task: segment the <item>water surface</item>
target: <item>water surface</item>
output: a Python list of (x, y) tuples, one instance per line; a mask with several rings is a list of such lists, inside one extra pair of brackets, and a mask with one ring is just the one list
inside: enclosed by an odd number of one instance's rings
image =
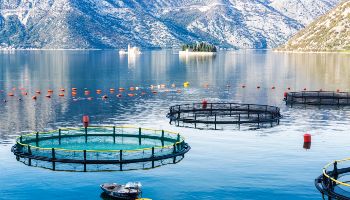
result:
[[(172, 50), (166, 51), (146, 51), (141, 56), (131, 57), (119, 56), (116, 51), (0, 51), (0, 122), (0, 199), (74, 199), (78, 197), (86, 199), (100, 199), (101, 192), (98, 185), (104, 182), (117, 182), (140, 181), (144, 184), (143, 196), (155, 199), (304, 199), (321, 199), (321, 196), (314, 186), (314, 180), (321, 172), (322, 167), (333, 160), (348, 157), (350, 121), (350, 108), (287, 107), (282, 100), (283, 94), (289, 86), (292, 90), (337, 90), (347, 91), (350, 86), (350, 54), (294, 54), (276, 53), (269, 51), (222, 51), (215, 57), (181, 57)], [(16, 160), (10, 151), (16, 136), (30, 132), (50, 130), (68, 126), (80, 126), (83, 113), (89, 115), (92, 123), (98, 125), (129, 125), (170, 130), (181, 133), (192, 148), (180, 163), (149, 170), (122, 172), (75, 173), (69, 172), (58, 172), (26, 166)], [(234, 102), (267, 104), (281, 107), (283, 118), (279, 126), (267, 129), (249, 130), (199, 130), (170, 126), (166, 117), (170, 105), (197, 102), (206, 99), (210, 102)], [(128, 91), (123, 93), (121, 98), (116, 97), (117, 91), (111, 95), (109, 88), (119, 88), (140, 87), (139, 91)], [(310, 150), (303, 149), (303, 136), (306, 132), (311, 133), (313, 141)], [(157, 90), (157, 94), (151, 93), (150, 84), (156, 87), (161, 84), (166, 84), (167, 88)], [(35, 101), (31, 99), (37, 89), (43, 92)], [(65, 97), (59, 97), (59, 88), (65, 88)], [(51, 98), (45, 98), (48, 89), (54, 90)], [(73, 87), (78, 89), (76, 97), (72, 97), (71, 91)], [(190, 82), (190, 87), (182, 88), (185, 81)], [(109, 95), (107, 100), (102, 100), (101, 95)], [(95, 94), (97, 89), (103, 90), (101, 94)], [(20, 94), (25, 90), (29, 94), (25, 96)], [(90, 94), (86, 96), (84, 90), (89, 90)], [(134, 97), (129, 97), (127, 93), (134, 93)], [(10, 92), (14, 93), (14, 97), (7, 96)], [(171, 84), (177, 85), (172, 89)]]

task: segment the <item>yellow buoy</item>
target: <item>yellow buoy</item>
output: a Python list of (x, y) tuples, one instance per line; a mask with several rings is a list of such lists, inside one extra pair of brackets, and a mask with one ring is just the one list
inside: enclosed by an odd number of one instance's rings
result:
[(184, 84), (184, 87), (189, 87), (189, 82), (184, 82), (183, 86)]

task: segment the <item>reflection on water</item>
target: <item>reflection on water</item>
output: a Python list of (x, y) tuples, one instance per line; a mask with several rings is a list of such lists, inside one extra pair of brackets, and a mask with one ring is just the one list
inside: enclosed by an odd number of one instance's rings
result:
[[(79, 118), (84, 112), (96, 116), (95, 122), (116, 122), (135, 123), (128, 120), (141, 115), (141, 122), (148, 123), (148, 115), (154, 114), (162, 118), (167, 107), (172, 103), (199, 101), (203, 98), (211, 99), (217, 101), (234, 101), (248, 103), (273, 104), (280, 105), (281, 95), (289, 86), (294, 90), (301, 90), (305, 88), (312, 90), (334, 90), (338, 89), (347, 90), (350, 85), (350, 70), (347, 64), (350, 63), (350, 56), (346, 54), (298, 54), (276, 53), (268, 51), (236, 51), (220, 52), (214, 57), (189, 56), (182, 58), (170, 51), (151, 51), (131, 58), (127, 56), (118, 56), (118, 52), (114, 51), (12, 51), (8, 52), (4, 51), (0, 55), (0, 80), (1, 118), (0, 133), (2, 139), (6, 139), (10, 135), (23, 131), (53, 128), (57, 125), (73, 125), (79, 123)], [(107, 101), (100, 101), (99, 97), (105, 94), (110, 95), (108, 91), (112, 88), (137, 86), (143, 88), (147, 93), (150, 85), (166, 84), (169, 88), (173, 82), (180, 89), (184, 81), (189, 81), (191, 87), (184, 90), (182, 94), (168, 93), (164, 92), (157, 96), (147, 95), (141, 97), (116, 99), (114, 95)], [(49, 88), (54, 90), (53, 98), (49, 100), (42, 97)], [(57, 98), (58, 88), (66, 88), (66, 98)], [(83, 89), (91, 91), (91, 96), (96, 100), (89, 102), (83, 94)], [(36, 90), (42, 90), (42, 96), (36, 101), (30, 100)], [(79, 89), (76, 100), (71, 97), (70, 90), (73, 86)], [(29, 96), (22, 96), (20, 88), (25, 88)], [(97, 89), (101, 89), (104, 94), (98, 95), (93, 92)], [(15, 92), (16, 97), (8, 97), (6, 93)], [(240, 88), (242, 84), (246, 85), (245, 89)], [(277, 90), (270, 90), (274, 85)], [(203, 84), (209, 87), (204, 89)], [(162, 110), (161, 115), (157, 110)]]
[[(239, 199), (273, 199), (277, 195), (282, 199), (319, 199), (320, 196), (313, 185), (313, 179), (321, 173), (322, 165), (332, 160), (348, 156), (344, 148), (347, 144), (347, 133), (350, 128), (349, 122), (350, 112), (349, 108), (289, 108), (282, 102), (283, 94), (288, 87), (298, 91), (304, 88), (311, 90), (339, 90), (348, 91), (350, 87), (350, 54), (292, 54), (267, 51), (221, 51), (214, 57), (189, 57), (184, 59), (170, 50), (144, 52), (133, 59), (121, 56), (115, 51), (0, 51), (0, 158), (6, 161), (0, 163), (0, 169), (7, 171), (0, 176), (0, 180), (16, 180), (0, 188), (0, 195), (6, 199), (15, 194), (15, 199), (24, 198), (29, 194), (33, 197), (61, 199), (70, 199), (70, 195), (85, 198), (96, 199), (100, 193), (98, 186), (101, 182), (128, 181), (142, 181), (146, 183), (145, 189), (146, 195), (155, 199), (232, 199), (232, 194)], [(79, 174), (79, 178), (74, 179), (75, 174), (55, 173), (25, 167), (17, 163), (9, 151), (10, 144), (16, 135), (31, 131), (41, 131), (60, 127), (80, 125), (83, 113), (89, 115), (92, 124), (132, 124), (138, 126), (172, 130), (183, 133), (192, 148), (184, 161), (176, 165), (147, 171), (112, 174), (107, 173), (93, 174)], [(166, 116), (170, 105), (196, 102), (206, 99), (210, 102), (235, 102), (267, 104), (281, 107), (283, 118), (280, 125), (270, 129), (242, 131), (206, 131), (180, 128), (169, 125)], [(314, 136), (312, 147), (306, 146), (301, 147), (304, 132), (310, 132)], [(124, 91), (121, 98), (116, 97), (119, 87), (128, 88), (132, 86), (141, 88), (137, 91)], [(158, 94), (153, 94), (150, 85), (157, 85), (166, 84), (167, 88), (157, 90)], [(31, 99), (36, 90), (42, 90), (41, 94), (36, 101)], [(60, 87), (66, 89), (65, 97), (58, 97)], [(19, 183), (22, 188), (28, 187), (37, 189), (21, 191), (16, 188)], [(52, 98), (45, 98), (48, 89), (53, 89)], [(77, 95), (73, 97), (70, 90), (74, 87), (78, 88)], [(55, 188), (54, 193), (46, 189), (48, 184)], [(190, 83), (189, 88), (182, 88), (185, 81)], [(109, 92), (110, 88), (116, 88), (114, 95)], [(102, 100), (101, 95), (108, 95), (108, 100)], [(90, 90), (90, 95), (86, 96), (83, 90)], [(8, 97), (8, 92), (13, 92), (15, 97)], [(97, 89), (103, 90), (101, 94), (95, 94)], [(28, 92), (27, 97), (21, 94), (24, 90)], [(38, 179), (47, 181), (37, 184)], [(128, 93), (136, 94), (129, 98)], [(174, 83), (176, 88), (169, 87)]]

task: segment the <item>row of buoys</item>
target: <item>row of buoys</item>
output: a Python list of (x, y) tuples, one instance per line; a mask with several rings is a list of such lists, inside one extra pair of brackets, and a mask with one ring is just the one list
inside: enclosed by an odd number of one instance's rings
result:
[[(136, 96), (138, 94), (132, 93), (128, 93), (127, 96), (132, 97)], [(85, 89), (84, 93), (86, 96), (90, 95), (90, 91), (86, 90)], [(44, 97), (51, 98), (52, 96), (52, 92), (50, 92)], [(77, 92), (75, 91), (71, 91), (72, 95), (74, 98), (77, 94)], [(58, 95), (59, 97), (63, 97), (66, 95), (63, 93), (59, 93)], [(154, 94), (158, 94), (158, 91), (154, 90), (152, 90), (151, 93)], [(15, 94), (11, 92), (12, 93), (8, 93), (8, 96), (15, 96)], [(179, 89), (173, 92), (179, 93), (183, 92)], [(142, 91), (140, 95), (142, 95), (142, 96), (147, 94), (146, 92)], [(102, 98), (103, 99), (107, 99), (108, 97), (107, 95), (103, 95)], [(121, 95), (120, 93), (115, 96), (117, 97), (122, 97), (122, 93)], [(28, 93), (26, 92), (21, 93), (24, 95), (28, 95)], [(33, 96), (32, 99), (37, 99), (37, 96)], [(41, 92), (40, 91), (36, 91), (37, 94), (41, 94)], [(92, 100), (92, 97), (88, 97), (89, 100)], [(171, 92), (168, 90), (164, 91), (167, 92)], [(99, 93), (102, 90), (98, 90)]]

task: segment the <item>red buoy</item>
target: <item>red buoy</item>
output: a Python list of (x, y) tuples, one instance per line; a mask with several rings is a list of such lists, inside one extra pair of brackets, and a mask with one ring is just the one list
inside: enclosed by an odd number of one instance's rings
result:
[(38, 98), (35, 96), (33, 96), (32, 99), (35, 100)]
[(304, 134), (304, 143), (311, 143), (311, 134)]
[(202, 102), (202, 108), (205, 109), (207, 108), (207, 102), (208, 104), (207, 100), (204, 99)]
[(306, 89), (308, 88), (304, 88), (304, 91), (308, 90)]
[(243, 85), (242, 84), (242, 88), (245, 88), (247, 86)]
[(339, 89), (336, 90), (338, 94), (340, 91), (340, 89)]
[(291, 88), (289, 87), (286, 89), (291, 90)]
[(257, 86), (257, 89), (260, 89), (260, 86)]
[(287, 99), (288, 93), (286, 92), (284, 92), (284, 98)]
[(88, 127), (89, 123), (89, 116), (85, 115), (83, 117), (83, 124), (85, 128)]
[(274, 90), (275, 88), (275, 86), (272, 86), (274, 87), (270, 88)]

